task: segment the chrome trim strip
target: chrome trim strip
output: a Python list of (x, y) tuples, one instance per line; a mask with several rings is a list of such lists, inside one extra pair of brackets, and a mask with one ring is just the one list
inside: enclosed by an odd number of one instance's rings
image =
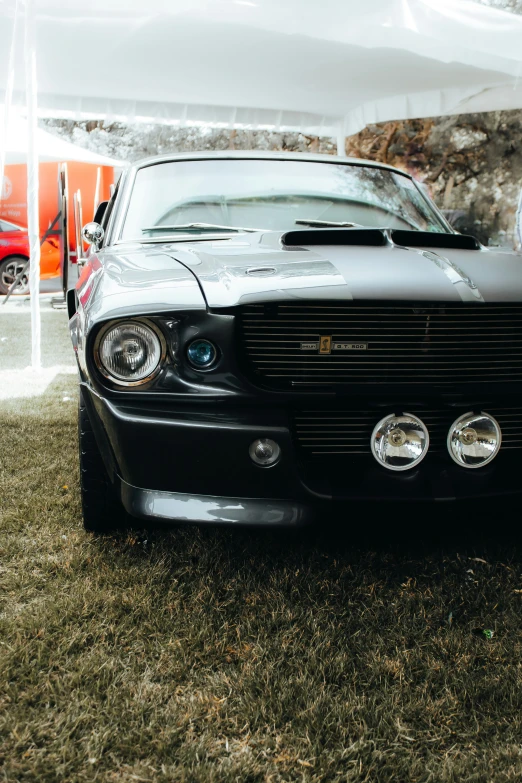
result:
[(122, 503), (129, 514), (135, 517), (157, 521), (190, 523), (195, 524), (213, 524), (259, 526), (278, 526), (297, 527), (312, 521), (313, 513), (309, 507), (297, 502), (274, 499), (242, 498), (194, 495), (139, 488), (131, 485), (119, 478)]
[(221, 232), (217, 234), (206, 233), (199, 235), (167, 235), (160, 238), (142, 238), (120, 239), (112, 243), (116, 246), (128, 244), (157, 244), (190, 243), (194, 242), (222, 240), (235, 238), (243, 234), (236, 232), (232, 232), (228, 234)]

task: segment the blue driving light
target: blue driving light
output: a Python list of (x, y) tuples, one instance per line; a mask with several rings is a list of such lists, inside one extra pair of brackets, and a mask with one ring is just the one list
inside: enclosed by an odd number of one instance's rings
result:
[(187, 355), (190, 363), (197, 369), (206, 369), (213, 365), (217, 358), (217, 350), (213, 343), (207, 340), (202, 339), (198, 339), (189, 344), (187, 351)]

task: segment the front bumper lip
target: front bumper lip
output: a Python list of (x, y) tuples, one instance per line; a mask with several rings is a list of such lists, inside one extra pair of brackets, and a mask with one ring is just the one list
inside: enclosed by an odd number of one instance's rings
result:
[(120, 478), (121, 499), (125, 509), (131, 516), (152, 521), (176, 522), (198, 524), (215, 524), (272, 527), (299, 527), (313, 521), (313, 512), (309, 506), (288, 500), (227, 497), (204, 495), (196, 495), (139, 488), (129, 484)]

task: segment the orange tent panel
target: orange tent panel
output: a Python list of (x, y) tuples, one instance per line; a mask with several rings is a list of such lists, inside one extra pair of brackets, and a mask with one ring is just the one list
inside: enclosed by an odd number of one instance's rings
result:
[[(110, 196), (110, 187), (114, 180), (114, 169), (109, 166), (99, 167), (93, 164), (77, 162), (67, 162), (69, 194), (68, 214), (69, 220), (69, 244), (71, 251), (76, 251), (74, 231), (73, 195), (77, 190), (81, 191), (83, 218), (84, 223), (91, 221), (94, 215), (98, 169), (100, 170), (99, 201), (107, 200)], [(27, 171), (25, 163), (5, 166), (4, 186), (0, 203), (0, 217), (27, 228)], [(39, 201), (40, 223), (40, 231), (42, 236), (58, 213), (58, 162), (46, 162), (39, 165), (40, 191)], [(42, 247), (41, 276), (46, 278), (60, 275), (60, 256), (56, 236)]]

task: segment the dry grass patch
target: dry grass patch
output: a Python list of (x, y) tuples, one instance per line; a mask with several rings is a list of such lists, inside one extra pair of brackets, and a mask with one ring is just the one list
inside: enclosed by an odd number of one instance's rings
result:
[[(0, 780), (79, 783), (149, 781), (231, 782), (325, 781), (355, 783), (518, 783), (522, 778), (522, 693), (521, 688), (522, 564), (518, 545), (476, 538), (455, 540), (456, 519), (449, 545), (402, 542), (376, 547), (381, 533), (369, 510), (362, 511), (373, 528), (371, 541), (339, 539), (331, 530), (291, 534), (201, 529), (136, 530), (98, 539), (81, 530), (76, 455), (75, 402), (62, 402), (64, 396), (75, 396), (73, 379), (59, 377), (43, 398), (6, 404), (0, 411), (1, 572), (0, 669)], [(483, 627), (495, 631), (492, 639), (474, 632)], [(403, 527), (400, 508), (395, 524)]]

